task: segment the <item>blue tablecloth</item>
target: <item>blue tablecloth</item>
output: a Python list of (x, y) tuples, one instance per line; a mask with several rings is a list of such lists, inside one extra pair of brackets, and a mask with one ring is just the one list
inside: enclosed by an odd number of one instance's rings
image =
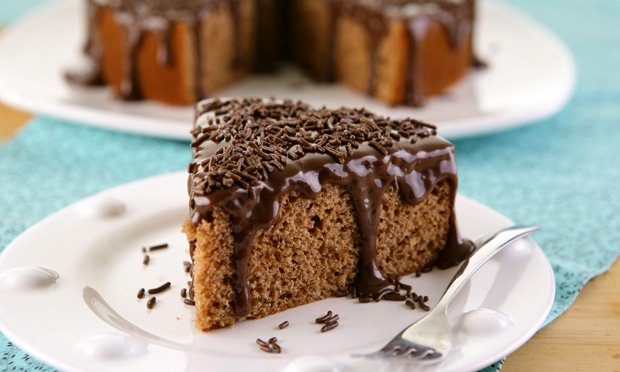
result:
[[(620, 137), (620, 28), (616, 22), (620, 12), (620, 2), (605, 0), (580, 1), (576, 0), (512, 0), (514, 4), (555, 31), (568, 45), (575, 55), (579, 73), (579, 81), (575, 95), (566, 108), (552, 118), (531, 126), (491, 135), (455, 141), (460, 177), (460, 193), (489, 206), (519, 223), (541, 225), (541, 230), (535, 238), (547, 255), (555, 272), (557, 291), (554, 305), (545, 325), (566, 310), (589, 279), (606, 271), (620, 253), (620, 154), (617, 142)], [(186, 169), (191, 153), (187, 143), (156, 139), (101, 130), (40, 117), (33, 120), (12, 140), (0, 146), (0, 252), (19, 234), (38, 221), (71, 203), (99, 191), (140, 178)], [(0, 370), (16, 371), (53, 370), (28, 356), (0, 334)], [(0, 21), (5, 21), (16, 14), (16, 2), (3, 2), (0, 6)], [(502, 366), (499, 362), (488, 370), (496, 370)]]

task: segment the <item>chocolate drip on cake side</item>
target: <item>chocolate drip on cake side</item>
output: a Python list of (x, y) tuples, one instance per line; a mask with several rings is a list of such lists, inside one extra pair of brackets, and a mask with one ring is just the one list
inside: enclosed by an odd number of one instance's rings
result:
[[(452, 145), (435, 136), (433, 128), (414, 121), (394, 122), (374, 116), (362, 110), (341, 110), (334, 114), (326, 110), (310, 110), (307, 106), (286, 101), (282, 104), (264, 103), (260, 100), (222, 102), (215, 100), (207, 104), (207, 111), (218, 115), (204, 126), (195, 128), (193, 147), (199, 149), (189, 170), (192, 175), (190, 184), (192, 223), (197, 226), (205, 219), (209, 220), (213, 206), (221, 208), (229, 215), (234, 239), (234, 306), (236, 315), (241, 318), (251, 313), (248, 281), (248, 262), (254, 236), (261, 229), (268, 228), (277, 218), (281, 196), (294, 190), (307, 198), (314, 198), (327, 184), (342, 185), (348, 191), (356, 215), (360, 236), (360, 253), (358, 273), (355, 285), (358, 295), (375, 297), (391, 285), (378, 269), (376, 259), (376, 238), (384, 192), (390, 185), (396, 185), (406, 203), (416, 205), (442, 180), (448, 180), (455, 191), (457, 182)], [(450, 229), (446, 244), (448, 262), (436, 262), (443, 267), (453, 264), (452, 259), (463, 260), (470, 252), (472, 246), (460, 239), (453, 219), (454, 228)], [(302, 119), (296, 116), (302, 109), (311, 115)], [(264, 120), (255, 120), (262, 115)], [(450, 203), (454, 203), (455, 192)], [(317, 134), (308, 134), (316, 130)]]
[[(447, 3), (439, 9), (429, 12), (425, 15), (412, 17), (407, 20), (408, 37), (410, 42), (409, 53), (409, 66), (406, 89), (406, 104), (416, 107), (424, 106), (426, 94), (422, 62), (418, 57), (422, 52), (422, 46), (428, 31), (428, 28), (431, 22), (436, 22), (442, 26), (447, 35), (453, 49), (458, 49), (470, 34), (473, 26), (474, 9), (473, 1), (467, 0), (467, 8), (458, 7), (453, 4)], [(472, 51), (472, 66), (476, 66), (477, 58), (474, 57)]]
[[(356, 214), (358, 227), (360, 235), (359, 243), (360, 245), (360, 254), (358, 266), (358, 276), (355, 284), (357, 297), (374, 297), (386, 288), (392, 287), (391, 285), (379, 270), (376, 258), (377, 236), (382, 206), (383, 195), (387, 187), (392, 183), (387, 180), (379, 178), (379, 186), (373, 182), (369, 182), (360, 177), (352, 177), (351, 186), (347, 187)], [(374, 175), (379, 172), (372, 171), (368, 174)]]
[(174, 62), (173, 57), (173, 53), (171, 45), (171, 21), (167, 19), (163, 18), (154, 18), (159, 25), (160, 26), (152, 30), (152, 31), (157, 39), (158, 44), (156, 57), (157, 61), (160, 65), (172, 66)]
[(406, 80), (406, 103), (412, 106), (417, 107), (423, 106), (425, 99), (425, 92), (422, 71), (422, 67), (418, 58), (417, 57), (421, 52), (421, 45), (427, 31), (429, 19), (423, 18), (419, 18), (417, 19), (412, 19), (408, 21), (408, 37), (410, 42), (408, 59), (409, 69)]
[(143, 38), (143, 24), (144, 20), (139, 17), (135, 14), (131, 12), (119, 12), (115, 15), (115, 19), (122, 28), (125, 34), (123, 47), (124, 48), (122, 68), (123, 70), (119, 93), (121, 99), (130, 101), (142, 99), (142, 95), (139, 89), (137, 65), (137, 52)]
[(200, 100), (209, 96), (204, 86), (202, 70), (204, 49), (202, 43), (202, 31), (204, 22), (209, 15), (208, 11), (205, 9), (200, 9), (198, 14), (191, 18), (190, 23), (193, 36), (193, 41), (195, 61), (194, 72), (194, 80), (196, 96)]

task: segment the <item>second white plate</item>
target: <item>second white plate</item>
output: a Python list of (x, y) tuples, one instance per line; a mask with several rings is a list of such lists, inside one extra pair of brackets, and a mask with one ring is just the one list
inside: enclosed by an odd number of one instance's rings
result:
[[(231, 328), (204, 333), (197, 332), (193, 327), (194, 308), (183, 304), (179, 291), (187, 285), (188, 275), (184, 272), (182, 262), (188, 258), (187, 243), (179, 227), (187, 214), (186, 173), (176, 173), (123, 185), (81, 201), (40, 222), (13, 241), (0, 256), (0, 330), (17, 345), (40, 360), (65, 371), (204, 371), (284, 370), (289, 372), (334, 370), (377, 371), (475, 371), (496, 361), (515, 350), (531, 337), (546, 318), (554, 298), (554, 277), (549, 263), (538, 245), (530, 238), (519, 240), (499, 253), (474, 275), (449, 308), (449, 318), (455, 335), (455, 349), (446, 360), (437, 365), (423, 366), (399, 362), (353, 358), (350, 354), (376, 350), (409, 324), (426, 314), (421, 309), (412, 310), (402, 303), (386, 301), (364, 304), (349, 298), (332, 298), (296, 308), (258, 320), (242, 322)], [(457, 217), (464, 237), (476, 238), (512, 224), (510, 220), (472, 200), (459, 196), (456, 205)], [(408, 276), (402, 280), (412, 285), (415, 292), (430, 296), (429, 306), (434, 306), (457, 268), (449, 270), (434, 270), (419, 277)], [(151, 311), (146, 308), (146, 299), (136, 299), (137, 289), (155, 287), (169, 280), (172, 284), (171, 290), (157, 295), (157, 303)], [(340, 315), (340, 327), (323, 334), (313, 320), (331, 310)], [(265, 340), (277, 336), (283, 354), (266, 354), (254, 343), (257, 338)], [(143, 266), (141, 247), (167, 242), (169, 248), (151, 253), (149, 265)], [(280, 331), (277, 325), (289, 320), (290, 326)]]
[[(438, 125), (440, 135), (452, 139), (489, 133), (536, 122), (555, 113), (564, 106), (572, 94), (575, 82), (575, 66), (571, 55), (564, 43), (545, 28), (522, 13), (505, 4), (491, 0), (480, 0), (477, 20), (476, 43), (479, 56), (490, 64), (488, 69), (473, 71), (447, 94), (430, 100), (425, 108), (390, 107), (339, 85), (311, 84), (297, 69), (285, 69), (275, 76), (253, 76), (217, 93), (226, 97), (254, 96), (302, 99), (314, 105), (364, 107), (374, 112), (395, 118), (410, 117), (421, 119)], [(190, 107), (173, 107), (151, 102), (121, 102), (114, 99), (108, 89), (78, 88), (70, 86), (63, 78), (63, 73), (82, 58), (80, 52), (85, 35), (80, 0), (61, 0), (44, 7), (7, 29), (0, 39), (0, 99), (18, 108), (83, 124), (127, 132), (176, 139), (188, 139), (194, 113)]]

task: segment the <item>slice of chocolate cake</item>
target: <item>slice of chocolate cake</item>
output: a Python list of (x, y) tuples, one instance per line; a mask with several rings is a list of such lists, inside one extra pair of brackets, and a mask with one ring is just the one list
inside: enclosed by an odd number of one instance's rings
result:
[(230, 100), (213, 99), (199, 103), (193, 137), (194, 160), (189, 167), (190, 215), (183, 228), (188, 237), (193, 264), (192, 295), (196, 305), (196, 327), (205, 330), (233, 325), (237, 320), (258, 318), (353, 289), (359, 298), (375, 297), (393, 286), (387, 278), (422, 271), (432, 266), (449, 267), (466, 257), (473, 246), (459, 237), (453, 209), (457, 184), (453, 145), (435, 135), (435, 127), (413, 120), (392, 120), (374, 115), (362, 109), (314, 109), (301, 102), (281, 102), (258, 99)]

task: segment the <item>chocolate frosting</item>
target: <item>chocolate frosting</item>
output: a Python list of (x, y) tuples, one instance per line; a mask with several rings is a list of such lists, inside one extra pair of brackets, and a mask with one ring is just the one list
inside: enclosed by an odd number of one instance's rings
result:
[[(315, 110), (302, 103), (264, 101), (259, 99), (225, 101), (211, 100), (199, 105), (198, 120), (193, 132), (194, 161), (189, 166), (190, 215), (192, 223), (197, 226), (205, 219), (210, 220), (213, 207), (219, 207), (229, 215), (234, 239), (235, 293), (234, 306), (237, 316), (244, 317), (250, 313), (248, 278), (248, 260), (253, 239), (258, 230), (268, 228), (277, 218), (282, 195), (295, 191), (308, 198), (313, 198), (328, 184), (341, 185), (348, 191), (355, 211), (360, 235), (360, 258), (355, 288), (359, 297), (374, 297), (391, 285), (378, 269), (376, 259), (376, 239), (383, 195), (388, 186), (395, 185), (404, 201), (416, 205), (442, 180), (447, 180), (452, 186), (451, 202), (453, 206), (457, 184), (453, 145), (435, 135), (435, 127), (413, 120), (395, 121), (376, 116), (362, 109)], [(441, 267), (448, 267), (466, 258), (472, 249), (471, 243), (460, 239), (453, 212), (446, 246), (437, 263)]]
[[(199, 100), (209, 95), (208, 88), (203, 85), (201, 65), (205, 57), (203, 45), (207, 42), (201, 38), (202, 25), (213, 11), (223, 6), (229, 7), (232, 15), (234, 32), (233, 65), (239, 65), (242, 59), (240, 35), (240, 0), (88, 0), (88, 32), (84, 52), (92, 62), (92, 69), (86, 73), (68, 72), (67, 77), (70, 82), (89, 85), (103, 85), (106, 79), (102, 74), (102, 59), (103, 51), (100, 32), (101, 13), (104, 7), (114, 12), (115, 21), (125, 30), (123, 72), (119, 98), (127, 100), (143, 99), (139, 87), (136, 66), (136, 55), (145, 32), (152, 32), (158, 37), (160, 44), (157, 58), (159, 64), (172, 64), (170, 41), (171, 24), (176, 21), (188, 22), (192, 31), (194, 55), (197, 63), (194, 73), (195, 95)], [(375, 91), (378, 47), (393, 20), (402, 20), (406, 21), (410, 45), (409, 67), (406, 81), (407, 105), (423, 106), (425, 92), (420, 63), (417, 56), (431, 21), (438, 22), (446, 32), (453, 48), (458, 48), (466, 39), (471, 38), (474, 18), (474, 0), (327, 0), (331, 10), (331, 29), (335, 31), (338, 20), (344, 16), (351, 17), (365, 27), (371, 37), (370, 50), (370, 70), (368, 86), (368, 93), (372, 95)], [(314, 74), (317, 81), (331, 81), (335, 80), (334, 67), (335, 32), (331, 31), (328, 48), (323, 67)], [(260, 28), (261, 15), (257, 14), (256, 45), (268, 43)], [(255, 69), (260, 70), (263, 65), (274, 66), (273, 62), (265, 61), (257, 47)], [(249, 0), (256, 2), (255, 9), (263, 9), (265, 0)], [(472, 56), (472, 65), (479, 66), (478, 60)], [(272, 0), (279, 3), (290, 0)]]

